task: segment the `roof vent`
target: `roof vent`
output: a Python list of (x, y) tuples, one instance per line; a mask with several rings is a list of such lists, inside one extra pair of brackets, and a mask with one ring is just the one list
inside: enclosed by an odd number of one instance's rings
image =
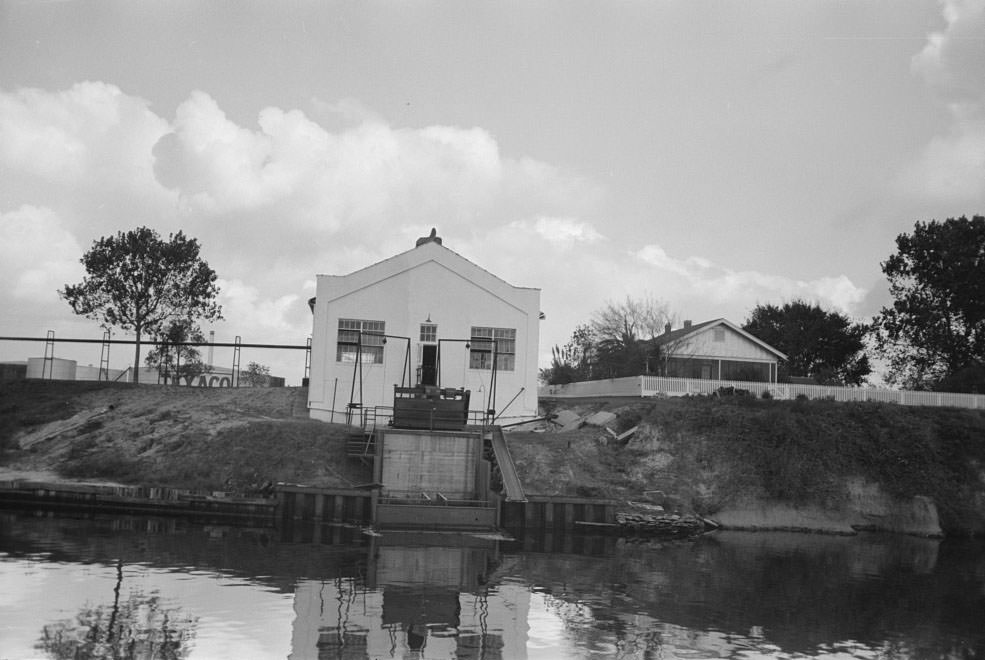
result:
[(424, 244), (432, 242), (442, 245), (442, 239), (436, 235), (436, 228), (432, 228), (429, 236), (418, 238), (414, 247), (418, 247)]

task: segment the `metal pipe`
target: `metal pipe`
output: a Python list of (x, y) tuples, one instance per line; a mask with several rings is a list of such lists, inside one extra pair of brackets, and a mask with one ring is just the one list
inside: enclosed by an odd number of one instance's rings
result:
[(526, 387), (521, 387), (517, 393), (504, 407), (500, 413), (493, 418), (493, 424), (509, 407), (524, 391)]
[[(223, 342), (211, 343), (206, 341), (202, 342), (161, 342), (153, 340), (141, 340), (141, 345), (159, 345), (163, 343), (176, 346), (206, 346), (235, 347), (279, 349), (306, 350), (308, 345), (259, 344), (251, 343), (239, 343)], [(43, 337), (6, 337), (0, 337), (0, 341), (29, 341), (42, 342), (51, 341), (55, 343), (88, 343), (128, 345), (136, 345), (136, 340), (111, 339), (106, 342), (100, 339), (61, 338), (49, 340)]]

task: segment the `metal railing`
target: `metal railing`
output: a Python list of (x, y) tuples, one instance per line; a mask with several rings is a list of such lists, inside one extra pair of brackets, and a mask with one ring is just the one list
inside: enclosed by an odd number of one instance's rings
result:
[[(345, 423), (350, 425), (359, 427), (370, 432), (378, 427), (388, 427), (392, 425), (393, 415), (393, 406), (350, 407), (345, 413)], [(488, 417), (484, 411), (469, 410), (467, 424), (474, 426), (485, 426)]]

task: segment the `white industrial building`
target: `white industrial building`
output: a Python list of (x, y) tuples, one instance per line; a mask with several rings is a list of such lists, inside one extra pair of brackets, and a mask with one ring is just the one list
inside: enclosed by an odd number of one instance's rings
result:
[(494, 410), (499, 423), (536, 416), (540, 303), (540, 289), (513, 286), (444, 246), (433, 230), (430, 236), (418, 240), (415, 248), (346, 275), (317, 275), (316, 297), (309, 302), (314, 315), (309, 386), (310, 417), (327, 421), (343, 421), (339, 414), (349, 410), (393, 406), (394, 386), (432, 386), (444, 389), (465, 389), (471, 391), (470, 410)]

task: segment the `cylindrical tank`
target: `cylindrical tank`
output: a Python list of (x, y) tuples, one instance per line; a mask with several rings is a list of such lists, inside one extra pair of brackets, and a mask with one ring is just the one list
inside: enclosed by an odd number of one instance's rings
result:
[(28, 358), (26, 378), (31, 379), (74, 380), (76, 380), (77, 361), (59, 358), (52, 358), (48, 364), (46, 370), (45, 358)]

